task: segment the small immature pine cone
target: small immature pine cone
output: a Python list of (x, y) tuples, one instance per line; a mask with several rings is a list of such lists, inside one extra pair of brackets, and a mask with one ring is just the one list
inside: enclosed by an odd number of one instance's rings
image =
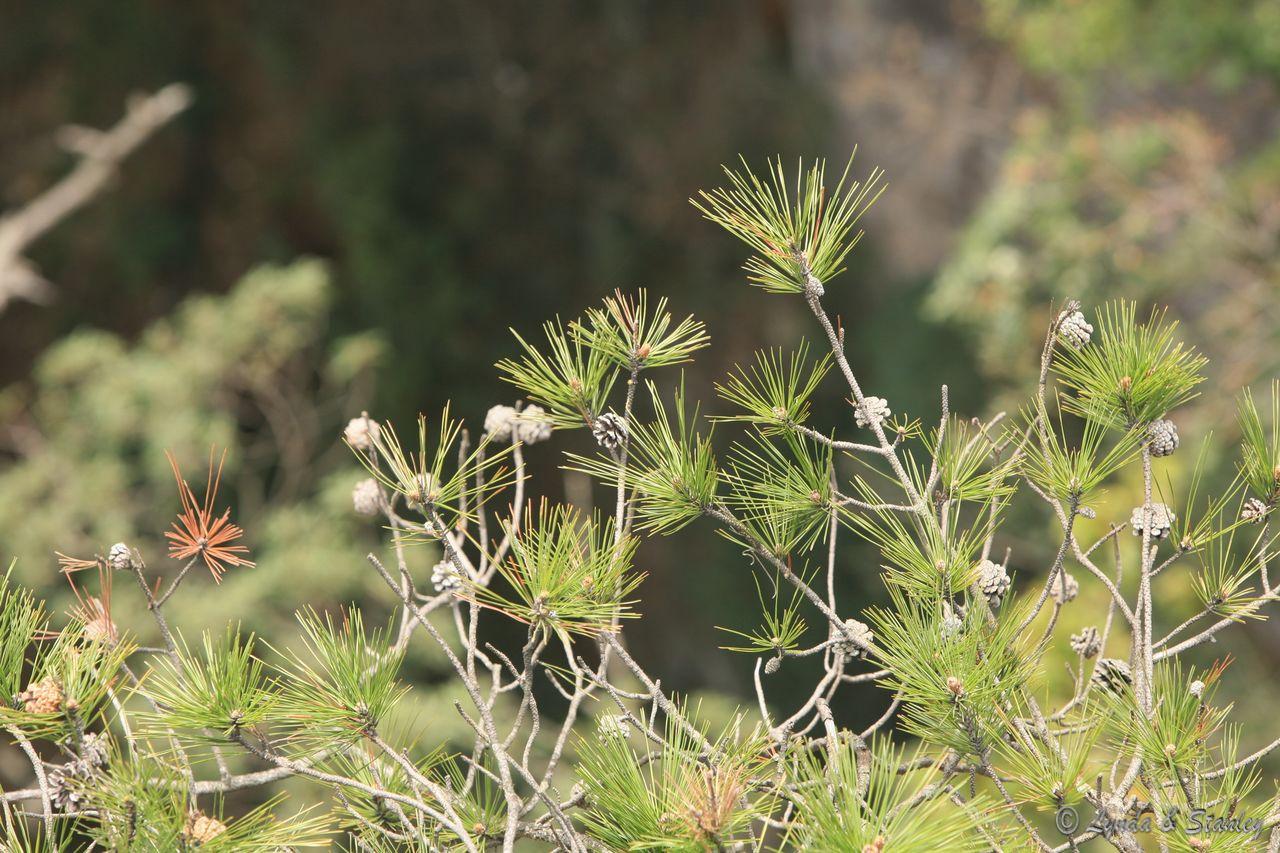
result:
[(1203, 695), (1205, 685), (1203, 681), (1196, 679), (1189, 686), (1189, 691), (1194, 697), (1199, 698)]
[(1170, 419), (1160, 419), (1152, 423), (1148, 429), (1149, 446), (1152, 456), (1159, 457), (1165, 457), (1171, 455), (1179, 446), (1179, 438), (1176, 426)]
[(371, 448), (380, 435), (380, 428), (365, 412), (359, 417), (351, 419), (344, 430), (344, 437), (347, 443), (355, 449), (363, 451)]
[(1151, 505), (1149, 513), (1141, 506), (1134, 508), (1131, 514), (1131, 524), (1133, 535), (1141, 536), (1146, 525), (1145, 519), (1150, 517), (1150, 536), (1154, 539), (1164, 539), (1169, 535), (1172, 524), (1176, 519), (1176, 515), (1171, 508), (1162, 503), (1155, 503)]
[(199, 812), (194, 812), (188, 815), (183, 834), (188, 841), (197, 845), (202, 845), (212, 840), (227, 830), (226, 825), (217, 819)]
[(1132, 684), (1132, 678), (1129, 666), (1126, 662), (1112, 658), (1102, 658), (1097, 661), (1091, 679), (1095, 686), (1113, 693), (1119, 694)]
[(380, 489), (376, 481), (371, 477), (358, 482), (352, 490), (352, 502), (354, 511), (358, 514), (364, 516), (373, 516), (379, 513), (381, 506), (381, 500)]
[(864, 398), (863, 403), (855, 408), (855, 421), (858, 427), (865, 428), (874, 422), (883, 424), (892, 414), (886, 399), (881, 397), (869, 396)]
[(531, 404), (521, 411), (515, 421), (513, 427), (516, 439), (526, 445), (538, 443), (549, 439), (552, 433), (552, 426), (546, 415), (546, 410), (535, 404)]
[(1011, 580), (1004, 566), (991, 560), (983, 560), (979, 567), (978, 585), (980, 590), (986, 597), (989, 604), (992, 608), (999, 607), (1004, 597), (1010, 589)]
[(869, 626), (858, 620), (850, 618), (845, 620), (846, 633), (838, 633), (835, 648), (849, 657), (858, 657), (867, 653), (874, 641), (874, 635)]
[(486, 415), (484, 422), (484, 430), (494, 441), (503, 441), (508, 440), (512, 437), (514, 424), (517, 414), (515, 407), (499, 404), (490, 408)]
[(612, 451), (618, 449), (626, 438), (628, 431), (627, 423), (623, 418), (613, 413), (604, 413), (597, 418), (592, 428), (593, 436), (602, 447)]
[(780, 655), (774, 655), (765, 662), (763, 669), (766, 675), (772, 675), (780, 670), (782, 659)]
[(430, 499), (434, 497), (433, 493), (435, 486), (434, 479), (430, 473), (416, 474), (413, 491), (406, 496), (406, 502), (409, 507), (416, 509), (421, 509), (425, 506), (420, 498), (425, 494)]
[(111, 547), (108, 553), (107, 562), (110, 567), (115, 570), (126, 570), (132, 568), (133, 564), (133, 559), (129, 546), (123, 542), (118, 542)]
[(953, 606), (945, 600), (942, 604), (942, 619), (940, 625), (941, 638), (945, 641), (950, 641), (959, 636), (964, 626), (964, 615), (962, 610)]
[(1078, 513), (1081, 517), (1092, 520), (1092, 519), (1096, 519), (1097, 515), (1096, 511), (1091, 507), (1083, 506), (1079, 508)]
[(1051, 595), (1057, 604), (1063, 605), (1072, 601), (1078, 596), (1080, 588), (1077, 580), (1069, 573), (1063, 571), (1060, 578), (1055, 578), (1051, 586)]
[(45, 714), (56, 713), (62, 709), (64, 700), (64, 694), (60, 683), (51, 676), (31, 685), (16, 697), (17, 703), (21, 705), (24, 711), (35, 714)]
[(1076, 350), (1080, 350), (1089, 343), (1094, 330), (1092, 325), (1088, 323), (1084, 315), (1078, 310), (1073, 310), (1060, 315), (1058, 326), (1058, 337), (1067, 345)]
[(431, 580), (433, 587), (437, 593), (456, 590), (460, 584), (460, 579), (451, 561), (445, 559), (438, 562), (432, 569)]
[(1071, 635), (1070, 640), (1070, 645), (1073, 651), (1086, 659), (1091, 659), (1101, 652), (1101, 637), (1096, 627), (1089, 626), (1082, 629), (1080, 633)]
[(1242, 507), (1240, 514), (1240, 519), (1254, 523), (1260, 523), (1266, 516), (1268, 509), (1266, 504), (1258, 498), (1249, 498)]

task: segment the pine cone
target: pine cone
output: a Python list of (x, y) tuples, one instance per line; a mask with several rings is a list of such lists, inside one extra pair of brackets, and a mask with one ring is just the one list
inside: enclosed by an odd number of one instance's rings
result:
[(1091, 679), (1092, 683), (1100, 688), (1119, 695), (1132, 684), (1131, 672), (1128, 664), (1123, 661), (1112, 658), (1102, 658), (1097, 661)]
[(1196, 698), (1201, 698), (1205, 688), (1204, 681), (1196, 679), (1188, 687), (1189, 692)]
[(1249, 498), (1242, 507), (1240, 514), (1241, 519), (1254, 523), (1260, 523), (1265, 517), (1268, 511), (1267, 505), (1261, 500), (1257, 498)]
[(891, 411), (886, 399), (879, 397), (869, 396), (864, 398), (863, 403), (855, 408), (855, 421), (858, 427), (865, 428), (874, 422), (883, 424), (891, 415)]
[(623, 418), (613, 413), (604, 413), (597, 418), (592, 428), (592, 433), (599, 444), (606, 449), (613, 451), (618, 449), (626, 438), (628, 431), (627, 423)]
[(1089, 343), (1094, 330), (1092, 325), (1087, 322), (1085, 316), (1078, 310), (1071, 310), (1060, 315), (1058, 323), (1058, 337), (1067, 345), (1076, 350), (1080, 350)]
[(83, 762), (77, 759), (52, 769), (47, 774), (48, 789), (52, 805), (59, 812), (70, 814), (78, 813), (84, 798), (83, 786), (90, 774)]
[(1004, 597), (1010, 588), (1011, 581), (1004, 566), (989, 560), (983, 560), (979, 567), (978, 586), (992, 608), (999, 607)]
[(490, 408), (486, 415), (484, 422), (484, 431), (495, 441), (506, 441), (512, 437), (517, 412), (514, 407), (500, 404)]
[(1152, 423), (1148, 429), (1149, 445), (1151, 454), (1156, 457), (1166, 457), (1172, 454), (1179, 446), (1179, 438), (1176, 426), (1171, 420), (1161, 419)]
[(620, 715), (607, 714), (597, 718), (597, 729), (600, 736), (605, 739), (627, 739), (630, 734), (630, 728), (624, 717)]
[(1055, 578), (1051, 586), (1051, 596), (1060, 606), (1072, 601), (1078, 596), (1080, 588), (1077, 580), (1069, 573), (1063, 571), (1060, 578)]
[(781, 668), (782, 658), (780, 655), (776, 655), (769, 658), (766, 662), (763, 668), (766, 675), (772, 675), (778, 672)]
[(1153, 503), (1148, 514), (1141, 506), (1133, 508), (1131, 515), (1131, 524), (1133, 535), (1142, 536), (1146, 523), (1146, 518), (1150, 517), (1150, 536), (1154, 539), (1164, 539), (1169, 535), (1172, 524), (1176, 519), (1176, 514), (1166, 505), (1162, 503)]
[(78, 813), (85, 798), (85, 786), (107, 763), (109, 756), (105, 736), (87, 732), (82, 739), (80, 756), (50, 770), (47, 777), (51, 800), (56, 809), (65, 813)]
[(549, 439), (552, 433), (552, 425), (546, 416), (546, 411), (541, 407), (535, 404), (526, 407), (520, 412), (513, 426), (516, 439), (526, 445), (538, 443)]
[(445, 559), (438, 562), (432, 569), (431, 580), (433, 587), (437, 593), (456, 590), (460, 585), (460, 578), (450, 560)]
[(62, 709), (65, 696), (60, 683), (51, 676), (31, 685), (16, 697), (17, 703), (21, 705), (24, 711), (34, 714), (49, 714), (58, 712)]
[(354, 511), (358, 514), (364, 516), (374, 516), (379, 513), (381, 506), (381, 498), (380, 489), (376, 481), (371, 477), (358, 482), (352, 490), (352, 502)]
[(1070, 645), (1073, 651), (1086, 659), (1090, 659), (1098, 655), (1101, 650), (1101, 637), (1096, 627), (1088, 626), (1079, 633), (1070, 636)]
[(87, 766), (95, 770), (104, 767), (109, 759), (109, 742), (105, 735), (90, 732), (85, 734), (82, 739), (80, 751), (81, 757)]
[(849, 657), (858, 657), (865, 654), (870, 648), (874, 641), (874, 634), (867, 624), (851, 618), (844, 621), (848, 634), (840, 633), (834, 647)]
[(226, 831), (227, 826), (217, 819), (198, 812), (194, 812), (188, 815), (183, 834), (188, 841), (196, 845), (202, 845), (212, 840)]
[(110, 548), (107, 558), (107, 562), (110, 567), (115, 570), (127, 570), (133, 567), (133, 559), (129, 546), (123, 542), (118, 542)]
[(380, 434), (380, 429), (375, 421), (369, 418), (367, 412), (362, 412), (361, 416), (351, 419), (344, 430), (344, 437), (347, 443), (353, 448), (361, 451), (370, 449), (377, 440)]

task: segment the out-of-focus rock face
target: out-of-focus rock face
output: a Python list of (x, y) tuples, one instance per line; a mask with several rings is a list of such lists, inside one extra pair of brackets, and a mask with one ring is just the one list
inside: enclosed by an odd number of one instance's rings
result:
[(892, 271), (910, 276), (934, 269), (947, 255), (956, 232), (988, 189), (1012, 134), (1012, 124), (1019, 111), (1038, 97), (1027, 74), (1006, 47), (985, 35), (979, 5), (971, 0), (861, 0), (857, 2), (817, 0), (794, 4), (792, 31), (796, 62), (829, 92), (839, 125), (838, 136), (858, 144), (859, 173), (874, 165), (885, 169), (890, 188), (873, 209), (865, 225)]

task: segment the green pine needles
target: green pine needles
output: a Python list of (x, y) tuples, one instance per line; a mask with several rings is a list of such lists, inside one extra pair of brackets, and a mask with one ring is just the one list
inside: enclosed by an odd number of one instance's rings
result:
[(389, 642), (389, 632), (383, 629), (367, 630), (359, 610), (349, 610), (338, 623), (332, 616), (306, 612), (299, 615), (305, 651), (287, 651), (280, 681), (280, 719), (287, 727), (287, 736), (296, 743), (319, 750), (338, 744), (355, 742), (362, 738), (374, 738), (407, 688), (397, 678), (404, 653)]
[[(650, 421), (630, 424), (628, 438), (629, 458), (626, 476), (634, 491), (631, 501), (638, 530), (660, 534), (673, 533), (701, 517), (716, 503), (721, 479), (712, 442), (713, 428), (708, 427), (705, 435), (698, 432), (700, 412), (687, 407), (683, 382), (676, 390), (669, 408), (656, 384), (646, 383), (654, 415)], [(618, 480), (619, 465), (610, 453), (590, 457), (569, 453), (569, 467), (592, 476), (610, 485)]]
[[(1238, 455), (1178, 425), (1208, 367), (1159, 310), (1140, 323), (1134, 304), (1062, 305), (1044, 330), (1039, 380), (1017, 412), (962, 417), (943, 385), (938, 410), (911, 412), (861, 383), (822, 299), (857, 243), (856, 221), (879, 193), (879, 173), (857, 182), (847, 166), (832, 186), (820, 161), (790, 175), (775, 161), (759, 177), (745, 165), (694, 205), (746, 245), (748, 283), (793, 297), (824, 343), (761, 350), (716, 383), (717, 398), (699, 401), (677, 370), (711, 343), (703, 322), (673, 313), (666, 299), (619, 292), (533, 338), (518, 333), (497, 371), (518, 393), (471, 420), (419, 416), (416, 443), (364, 415), (347, 424), (353, 510), (380, 542), (352, 572), (367, 581), (359, 609), (309, 583), (306, 555), (299, 555), (297, 632), (270, 636), (244, 611), (235, 625), (202, 632), (176, 623), (172, 597), (233, 595), (191, 568), (211, 545), (193, 536), (184, 564), (149, 569), (167, 551), (160, 533), (83, 558), (57, 555), (74, 584), (79, 607), (64, 619), (6, 575), (0, 579), (0, 724), (7, 736), (6, 772), (30, 768), (24, 787), (4, 791), (0, 844), (8, 849), (281, 851), (319, 845), (359, 851), (965, 851), (1118, 849), (1253, 850), (1280, 843), (1269, 771), (1277, 735), (1232, 723), (1228, 655), (1211, 647), (1243, 622), (1267, 619), (1280, 591), (1272, 577), (1280, 487), (1280, 385), (1272, 384), (1270, 407), (1241, 394)], [(724, 629), (725, 693), (700, 707), (674, 692), (629, 629), (652, 606), (646, 574), (701, 573), (704, 583), (754, 588), (760, 611)], [(737, 568), (657, 560), (700, 525)], [(540, 488), (533, 475), (559, 466), (575, 475)], [(1188, 823), (1197, 812), (1218, 817), (1211, 836)], [(195, 518), (217, 534), (229, 517)], [(548, 445), (575, 429), (563, 454)]]
[(788, 425), (802, 425), (808, 421), (810, 410), (810, 400), (830, 368), (831, 360), (827, 353), (811, 362), (807, 342), (802, 340), (797, 350), (788, 357), (779, 349), (758, 352), (750, 368), (739, 368), (723, 383), (715, 387), (722, 398), (743, 410), (742, 414), (718, 416), (720, 420), (753, 423), (766, 427), (769, 433), (783, 432)]
[(184, 645), (174, 658), (163, 657), (149, 679), (148, 691), (156, 703), (156, 709), (140, 718), (162, 733), (171, 727), (196, 740), (206, 739), (220, 743), (238, 729), (260, 726), (272, 718), (278, 702), (277, 692), (267, 679), (264, 663), (254, 655), (254, 637), (243, 637), (229, 626), (226, 633), (219, 638), (207, 633), (203, 637), (203, 653), (193, 653)]
[(871, 610), (870, 617), (878, 639), (874, 659), (892, 674), (885, 677), (903, 698), (903, 727), (926, 743), (943, 747), (957, 755), (979, 755), (994, 745), (993, 735), (1011, 702), (1028, 689), (1032, 674), (1032, 657), (1022, 642), (1020, 625), (1033, 603), (1028, 601), (1002, 612), (992, 625), (976, 605), (959, 610), (948, 598), (915, 598), (891, 586), (889, 607)]
[(864, 182), (849, 177), (853, 162), (852, 154), (834, 187), (827, 189), (825, 160), (818, 160), (806, 168), (800, 160), (794, 178), (788, 178), (780, 157), (767, 165), (767, 177), (761, 180), (743, 159), (740, 172), (724, 167), (730, 186), (700, 193), (692, 203), (709, 220), (724, 227), (756, 252), (745, 264), (750, 282), (774, 293), (804, 293), (808, 287), (820, 286), (843, 271), (845, 260), (862, 235), (852, 229), (882, 191), (880, 170), (873, 170)]
[(586, 324), (574, 324), (574, 335), (584, 339), (591, 351), (602, 353), (621, 368), (645, 367), (656, 368), (690, 361), (695, 352), (709, 345), (710, 341), (703, 324), (689, 316), (676, 323), (667, 308), (667, 299), (663, 296), (651, 309), (647, 290), (641, 289), (636, 297), (619, 291), (604, 300), (604, 307), (588, 309)]
[(1271, 404), (1269, 408), (1269, 416), (1265, 421), (1259, 410), (1249, 389), (1244, 389), (1240, 400), (1238, 418), (1242, 440), (1239, 470), (1253, 498), (1260, 501), (1269, 508), (1280, 501), (1280, 379), (1271, 384)]
[(1144, 431), (1131, 428), (1124, 430), (1117, 440), (1111, 441), (1105, 421), (1085, 417), (1077, 439), (1073, 440), (1062, 418), (1064, 410), (1070, 410), (1072, 404), (1059, 395), (1056, 424), (1045, 428), (1051, 417), (1042, 406), (1023, 415), (1023, 434), (1028, 436), (1028, 444), (1021, 456), (1023, 474), (1030, 483), (1062, 502), (1077, 501), (1094, 492), (1110, 478), (1138, 457), (1145, 438)]
[(511, 557), (496, 568), (512, 590), (509, 595), (480, 582), (469, 581), (464, 595), (473, 596), (480, 603), (540, 630), (584, 634), (609, 630), (619, 618), (635, 618), (630, 598), (644, 577), (631, 568), (637, 541), (630, 536), (614, 537), (613, 522), (596, 516), (585, 518), (572, 507), (544, 503), (528, 515), (531, 524), (523, 530), (506, 529), (511, 542)]
[(1177, 324), (1166, 321), (1164, 312), (1153, 312), (1145, 325), (1137, 322), (1137, 308), (1134, 303), (1122, 301), (1106, 305), (1098, 315), (1096, 341), (1078, 349), (1061, 345), (1053, 366), (1066, 388), (1075, 393), (1063, 399), (1069, 410), (1085, 418), (1123, 429), (1147, 425), (1194, 398), (1196, 386), (1202, 381), (1206, 359), (1175, 339)]
[[(23, 689), (24, 664), (28, 651), (34, 639), (42, 633), (47, 625), (47, 616), (44, 611), (43, 602), (38, 602), (30, 591), (15, 584), (12, 579), (14, 567), (12, 561), (0, 581), (0, 696), (14, 696)], [(0, 714), (6, 717), (12, 709), (0, 704)]]
[[(992, 837), (985, 828), (990, 804), (980, 797), (958, 805), (937, 791), (945, 774), (931, 771), (931, 760), (919, 749), (912, 753), (880, 736), (867, 745), (860, 739), (845, 738), (825, 750), (798, 753), (793, 771), (797, 779), (797, 812), (806, 817), (791, 826), (789, 841), (798, 849), (834, 853), (853, 850), (900, 850), (918, 853), (940, 850), (976, 853), (991, 848)], [(904, 773), (900, 768), (919, 766), (922, 772)]]
[(519, 360), (505, 359), (496, 364), (504, 379), (524, 392), (531, 401), (546, 408), (549, 420), (558, 428), (573, 428), (591, 424), (605, 409), (605, 402), (617, 378), (618, 366), (611, 353), (616, 354), (618, 341), (613, 334), (590, 336), (609, 346), (591, 347), (579, 325), (566, 330), (558, 320), (544, 324), (545, 353), (512, 330), (525, 354)]
[[(503, 464), (511, 448), (497, 448), (488, 453), (488, 440), (482, 439), (476, 448), (458, 454), (456, 450), (462, 430), (462, 423), (451, 418), (446, 403), (433, 436), (425, 415), (418, 416), (418, 452), (405, 451), (391, 422), (386, 423), (371, 433), (369, 448), (353, 448), (361, 462), (378, 482), (410, 507), (424, 513), (432, 520), (444, 517), (449, 526), (508, 484), (512, 472)], [(486, 485), (481, 489), (474, 489), (471, 484), (478, 479)]]
[(773, 440), (756, 433), (746, 442), (734, 443), (729, 467), (724, 477), (731, 488), (727, 503), (750, 532), (750, 538), (736, 540), (748, 548), (753, 541), (763, 542), (773, 555), (783, 558), (793, 553), (808, 551), (823, 536), (829, 525), (834, 505), (834, 491), (831, 447), (806, 442), (792, 434)]
[[(611, 850), (717, 850), (753, 838), (753, 823), (770, 812), (770, 799), (751, 795), (766, 780), (770, 769), (765, 753), (766, 742), (758, 731), (744, 730), (744, 720), (736, 717), (714, 741), (709, 741), (695, 715), (682, 708), (680, 717), (668, 717), (657, 743), (639, 734), (632, 724), (612, 718), (583, 743), (579, 767), (588, 807), (583, 817), (584, 825)], [(641, 732), (651, 724), (643, 718), (632, 718)]]

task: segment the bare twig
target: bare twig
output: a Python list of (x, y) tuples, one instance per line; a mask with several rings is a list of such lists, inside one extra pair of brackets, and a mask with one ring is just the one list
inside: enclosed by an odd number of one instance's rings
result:
[(46, 233), (103, 192), (117, 173), (122, 162), (158, 130), (187, 108), (193, 99), (190, 87), (174, 83), (148, 95), (135, 95), (128, 100), (125, 114), (116, 125), (104, 132), (81, 127), (65, 127), (59, 133), (59, 141), (80, 159), (72, 171), (21, 208), (0, 216), (0, 313), (8, 302), (19, 299), (41, 303), (51, 299), (52, 288), (23, 255), (27, 248)]

